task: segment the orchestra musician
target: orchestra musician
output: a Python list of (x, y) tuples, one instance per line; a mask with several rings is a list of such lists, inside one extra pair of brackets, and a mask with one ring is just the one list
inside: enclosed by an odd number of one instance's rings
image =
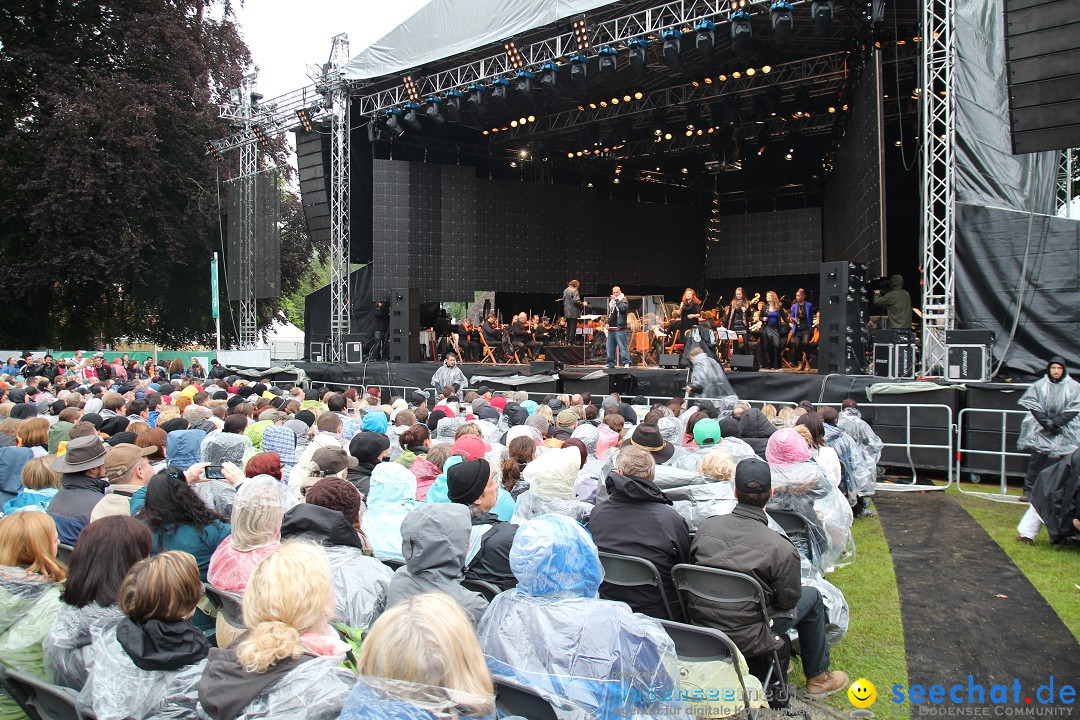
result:
[(806, 292), (801, 288), (796, 291), (795, 300), (790, 309), (791, 329), (791, 338), (794, 342), (795, 358), (798, 362), (797, 370), (810, 370), (810, 364), (807, 353), (809, 348), (813, 331), (812, 319), (813, 315), (813, 304), (806, 300)]
[(729, 307), (725, 323), (726, 328), (739, 336), (736, 340), (730, 341), (732, 351), (738, 353), (746, 353), (748, 348), (747, 332), (751, 323), (751, 304), (746, 298), (742, 287), (736, 287), (734, 296)]
[(454, 330), (453, 325), (446, 309), (440, 309), (433, 326), (434, 334), (437, 342), (436, 349), (437, 355), (441, 356), (445, 355), (448, 351), (454, 349)]
[(522, 312), (516, 316), (511, 324), (510, 329), (511, 339), (514, 349), (519, 351), (526, 350), (532, 359), (536, 359), (542, 350), (542, 345), (534, 339), (532, 332), (532, 326), (529, 322), (526, 313)]
[(553, 343), (555, 339), (556, 328), (552, 324), (550, 318), (545, 315), (541, 320), (539, 325), (534, 332), (534, 339), (543, 347)]
[(463, 319), (460, 326), (459, 343), (465, 361), (470, 362), (477, 362), (481, 357), (483, 345), (480, 336), (479, 330), (468, 321), (468, 319)]
[(775, 292), (767, 291), (765, 307), (760, 311), (760, 318), (763, 324), (763, 339), (765, 364), (768, 369), (779, 370), (781, 366), (782, 334), (782, 325), (786, 320), (787, 314)]
[(502, 345), (502, 331), (498, 324), (496, 314), (491, 311), (481, 326), (481, 331), (484, 342), (494, 350)]
[(583, 307), (580, 297), (579, 290), (580, 282), (576, 279), (571, 279), (568, 284), (563, 293), (563, 316), (566, 321), (566, 344), (573, 344), (575, 340), (577, 326)]

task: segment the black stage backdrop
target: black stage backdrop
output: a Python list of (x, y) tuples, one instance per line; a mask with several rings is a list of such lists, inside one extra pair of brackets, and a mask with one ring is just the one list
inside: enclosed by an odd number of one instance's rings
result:
[(389, 160), (373, 160), (373, 245), (375, 262), (379, 268), (372, 289), (379, 296), (396, 287), (421, 287), (425, 298), (472, 301), (475, 289), (516, 292), (560, 292), (570, 277), (578, 277), (585, 286), (595, 286), (615, 279), (627, 285), (674, 286), (687, 283), (687, 268), (703, 267), (705, 224), (703, 209), (686, 205), (650, 204), (601, 199), (593, 192), (579, 187), (478, 179), (474, 168)]
[(819, 272), (821, 260), (821, 207), (811, 207), (781, 211), (722, 216), (713, 222), (714, 231), (718, 233), (719, 241), (709, 244), (706, 272), (707, 279), (740, 279), (753, 276), (813, 274)]

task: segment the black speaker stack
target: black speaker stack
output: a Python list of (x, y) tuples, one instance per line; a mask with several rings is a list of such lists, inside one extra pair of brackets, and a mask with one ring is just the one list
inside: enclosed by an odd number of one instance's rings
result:
[(388, 342), (390, 362), (399, 363), (421, 362), (419, 338), (420, 334), (420, 298), (418, 289), (392, 289), (391, 295), (389, 334)]
[(866, 265), (844, 261), (821, 263), (820, 279), (819, 308), (820, 313), (819, 332), (819, 374), (864, 374), (866, 370), (866, 355), (869, 345), (866, 280)]

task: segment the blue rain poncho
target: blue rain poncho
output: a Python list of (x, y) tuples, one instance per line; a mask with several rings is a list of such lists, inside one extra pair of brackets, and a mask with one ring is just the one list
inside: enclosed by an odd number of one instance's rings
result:
[(403, 561), (402, 548), (401, 524), (407, 514), (416, 506), (416, 477), (407, 469), (396, 463), (379, 463), (372, 472), (369, 496), (367, 502), (368, 507), (362, 518), (361, 527), (371, 545), (374, 555), (380, 559), (395, 559)]

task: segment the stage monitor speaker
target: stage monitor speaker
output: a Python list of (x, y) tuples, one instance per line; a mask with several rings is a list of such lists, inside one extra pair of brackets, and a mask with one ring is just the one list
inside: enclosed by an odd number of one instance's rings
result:
[(322, 362), (324, 355), (324, 343), (318, 342), (311, 342), (309, 345), (309, 349), (308, 360), (311, 362)]
[(345, 352), (345, 362), (348, 364), (363, 364), (363, 348), (362, 337), (358, 334), (347, 334), (343, 336)]
[(663, 368), (667, 368), (678, 369), (681, 359), (681, 354), (672, 354), (664, 353), (659, 356), (659, 366)]
[(531, 371), (534, 373), (552, 373), (556, 372), (555, 361), (532, 361), (530, 364)]
[(755, 371), (759, 369), (756, 356), (752, 354), (731, 354), (730, 366), (733, 371)]
[(388, 340), (390, 361), (397, 363), (412, 363), (421, 361), (420, 344), (420, 302), (419, 291), (415, 289), (392, 289), (391, 295), (389, 334)]
[(869, 343), (866, 312), (867, 300), (865, 285), (866, 266), (858, 263), (841, 261), (822, 263), (820, 274), (820, 288), (818, 309), (820, 313), (818, 354), (819, 352), (819, 374), (864, 374), (866, 370), (866, 354)]

